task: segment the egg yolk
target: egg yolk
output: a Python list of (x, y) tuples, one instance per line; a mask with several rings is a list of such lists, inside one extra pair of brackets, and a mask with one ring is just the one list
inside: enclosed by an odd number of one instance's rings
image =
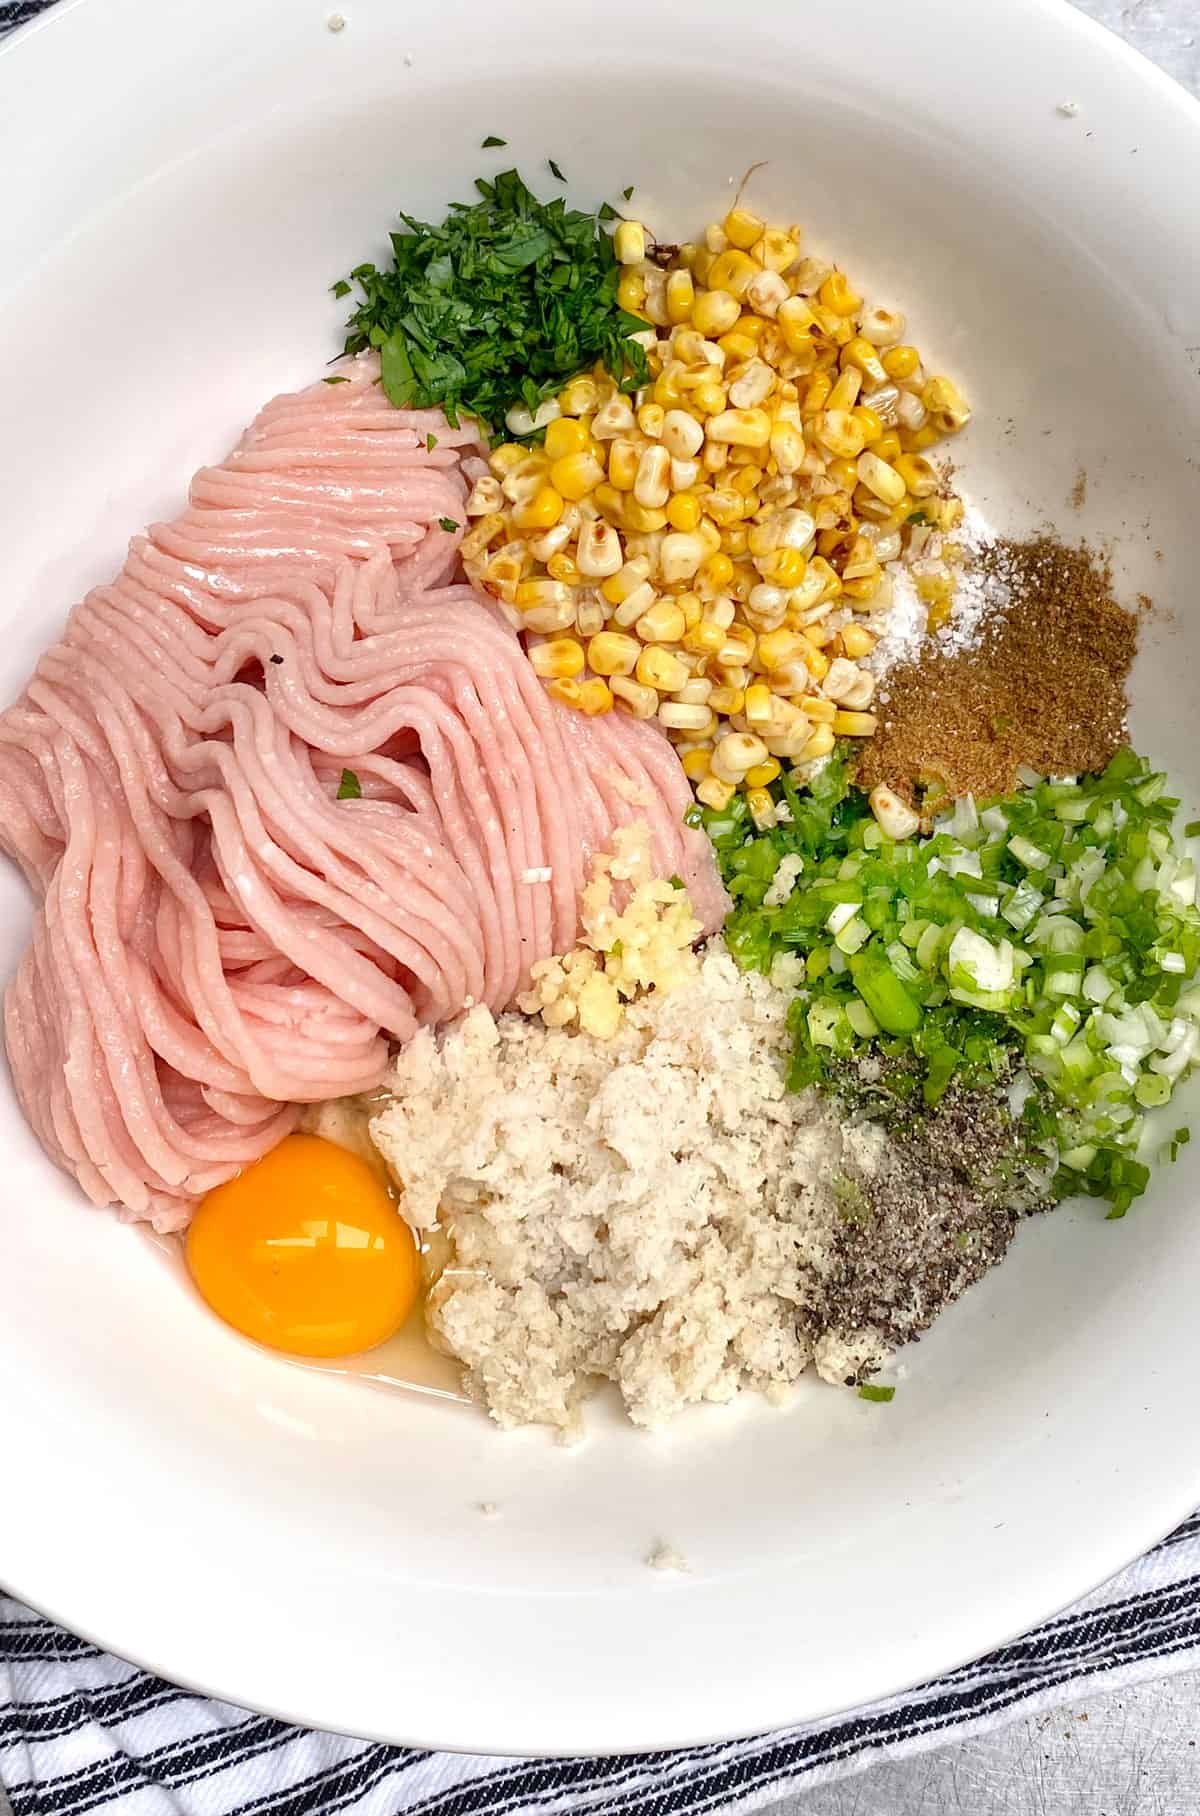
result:
[(320, 1137), (294, 1133), (237, 1177), (209, 1192), (199, 1205), (186, 1235), (188, 1267), (203, 1298), (217, 1315), (245, 1335), (273, 1349), (301, 1355), (329, 1357), (365, 1351), (390, 1337), (406, 1319), (420, 1291), (420, 1269), (413, 1235), (378, 1178), (362, 1158)]

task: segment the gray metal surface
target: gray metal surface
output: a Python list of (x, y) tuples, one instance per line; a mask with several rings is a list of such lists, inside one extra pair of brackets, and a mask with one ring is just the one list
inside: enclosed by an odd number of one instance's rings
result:
[[(1200, 1805), (1200, 1673), (1186, 1673), (1135, 1689), (1097, 1696), (1047, 1715), (1018, 1721), (988, 1737), (935, 1750), (901, 1762), (879, 1764), (840, 1784), (798, 1792), (771, 1807), (770, 1816), (1192, 1816)], [(1073, 0), (1084, 11), (1134, 45), (1191, 90), (1200, 95), (1200, 0), (1130, 0)], [(12, 1815), (0, 1790), (0, 1816)]]

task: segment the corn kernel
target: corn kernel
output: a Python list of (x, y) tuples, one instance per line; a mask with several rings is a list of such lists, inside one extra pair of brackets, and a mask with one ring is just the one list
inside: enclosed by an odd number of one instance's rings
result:
[(641, 313), (646, 299), (646, 282), (641, 272), (633, 267), (622, 271), (617, 288), (617, 302), (621, 308), (633, 313)]
[(864, 486), (887, 506), (894, 506), (904, 497), (906, 488), (904, 480), (897, 471), (871, 452), (864, 452), (859, 455), (857, 463), (858, 474)]
[(754, 765), (746, 772), (745, 781), (750, 788), (765, 789), (778, 778), (781, 772), (781, 765), (777, 759), (770, 757)]
[(885, 383), (888, 375), (876, 347), (862, 335), (856, 335), (842, 348), (841, 359), (843, 367), (850, 366), (856, 369), (876, 387)]
[(536, 673), (544, 679), (564, 679), (578, 677), (585, 665), (584, 649), (576, 639), (567, 637), (554, 639), (535, 646), (529, 652), (529, 660)]
[(580, 684), (579, 708), (588, 716), (596, 716), (612, 711), (615, 697), (606, 682), (596, 677), (591, 677)]
[(623, 501), (621, 521), (624, 527), (635, 534), (647, 535), (666, 528), (667, 516), (664, 508), (643, 506), (636, 498), (626, 494)]
[(564, 499), (552, 486), (542, 485), (527, 502), (516, 507), (512, 517), (513, 526), (521, 530), (549, 528), (558, 522), (564, 507)]
[(800, 550), (792, 548), (780, 548), (758, 559), (763, 580), (769, 584), (789, 591), (799, 585), (803, 578), (807, 567), (807, 558)]
[(643, 556), (635, 556), (628, 561), (615, 573), (606, 579), (601, 588), (602, 597), (611, 605), (620, 606), (649, 578), (650, 564)]
[(854, 406), (851, 413), (862, 429), (865, 445), (870, 446), (878, 442), (884, 434), (884, 424), (875, 410), (868, 406), (861, 404)]
[(806, 387), (801, 408), (803, 417), (817, 416), (825, 408), (833, 387), (833, 382), (828, 373), (823, 371), (813, 374)]
[(732, 717), (743, 712), (745, 700), (745, 691), (743, 687), (726, 683), (713, 688), (708, 701), (711, 710), (725, 717)]
[(926, 382), (921, 393), (921, 399), (935, 428), (944, 434), (958, 433), (970, 419), (971, 411), (958, 389), (950, 380), (944, 377), (933, 377)]
[(870, 713), (839, 710), (835, 715), (832, 725), (832, 735), (863, 738), (872, 736), (877, 728), (878, 721), (876, 715)]
[(853, 367), (845, 369), (839, 374), (829, 395), (827, 407), (830, 411), (849, 411), (855, 406), (861, 389), (862, 375)]
[(758, 340), (746, 332), (744, 318), (741, 318), (735, 328), (721, 335), (716, 344), (726, 357), (727, 363), (737, 363), (748, 360), (756, 356), (758, 348)]
[[(753, 464), (739, 464), (732, 476), (730, 482), (731, 489), (739, 493), (743, 499), (748, 499), (749, 495), (755, 491), (764, 477), (763, 468)], [(750, 453), (750, 449), (733, 449), (734, 455)]]
[(550, 470), (551, 487), (565, 500), (576, 502), (592, 493), (604, 480), (604, 468), (590, 452), (581, 451), (568, 454), (556, 460)]
[(489, 456), (489, 465), (493, 474), (498, 478), (504, 478), (528, 457), (528, 450), (516, 443), (502, 443), (493, 449)]
[(640, 452), (637, 444), (624, 438), (619, 438), (611, 442), (608, 459), (608, 483), (621, 492), (632, 491), (637, 474)]
[(805, 660), (810, 674), (817, 683), (823, 681), (828, 672), (831, 665), (830, 659), (821, 648), (810, 647), (805, 656)]
[(939, 482), (937, 473), (931, 462), (922, 455), (899, 453), (894, 462), (894, 469), (901, 479), (907, 491), (916, 499), (927, 499), (935, 493)]
[(553, 463), (567, 456), (585, 451), (589, 440), (588, 429), (577, 420), (566, 417), (559, 417), (547, 426), (544, 446), (547, 457)]
[(627, 220), (620, 223), (616, 229), (613, 238), (614, 249), (618, 262), (624, 266), (637, 265), (646, 258), (646, 233), (642, 224), (634, 220)]
[(699, 785), (696, 790), (697, 799), (704, 805), (719, 811), (724, 809), (733, 798), (736, 790), (733, 784), (723, 782), (713, 775), (708, 775)]
[(688, 628), (682, 640), (683, 648), (690, 653), (698, 655), (714, 655), (724, 646), (726, 635), (725, 629), (713, 620), (702, 617), (695, 625)]
[(668, 322), (676, 325), (686, 323), (690, 318), (695, 299), (695, 287), (691, 273), (685, 270), (674, 270), (667, 277), (665, 297)]
[(893, 464), (902, 451), (899, 435), (895, 430), (885, 429), (884, 433), (872, 445), (872, 451), (881, 459)]
[(697, 580), (702, 591), (712, 594), (724, 591), (733, 579), (734, 569), (732, 560), (722, 552), (710, 556), (702, 563), (697, 575)]
[(845, 409), (828, 409), (821, 412), (816, 421), (815, 430), (818, 440), (838, 458), (854, 459), (861, 453), (864, 446), (863, 426)]
[(831, 724), (817, 724), (813, 728), (800, 753), (802, 761), (811, 761), (828, 755), (833, 751), (835, 740), (835, 733)]
[(623, 629), (630, 627), (654, 602), (658, 595), (650, 582), (642, 582), (612, 613), (612, 622)]
[(665, 535), (659, 550), (660, 576), (662, 583), (668, 587), (691, 581), (705, 559), (705, 544), (695, 532), (676, 532)]
[(549, 555), (546, 561), (547, 574), (552, 578), (570, 586), (578, 585), (582, 577), (574, 560), (563, 552), (558, 551)]
[[(768, 830), (775, 825), (775, 807), (770, 795), (765, 787), (747, 787), (745, 797), (748, 811), (757, 830), (762, 831)], [(779, 770), (779, 766), (775, 759), (770, 759), (775, 765), (776, 774)], [(756, 769), (763, 769), (767, 765), (758, 765)]]
[(582, 688), (580, 683), (572, 678), (552, 680), (546, 690), (548, 694), (562, 705), (577, 709), (582, 706)]
[(559, 395), (558, 402), (563, 415), (569, 417), (580, 417), (588, 415), (595, 411), (600, 401), (599, 387), (592, 378), (581, 376), (570, 381)]
[(766, 447), (770, 440), (771, 420), (764, 409), (726, 409), (711, 417), (707, 425), (708, 438), (717, 442), (756, 448)]
[(660, 445), (652, 445), (643, 449), (640, 455), (633, 487), (634, 498), (638, 504), (649, 510), (661, 509), (666, 503), (669, 496), (669, 481), (670, 457), (666, 449)]
[(621, 542), (617, 531), (609, 524), (598, 518), (582, 525), (579, 534), (575, 558), (580, 574), (590, 579), (614, 577), (623, 565)]
[(916, 347), (909, 345), (897, 345), (889, 348), (881, 355), (881, 362), (887, 376), (899, 383), (910, 379), (918, 372), (921, 363), (919, 353)]
[(701, 781), (708, 775), (711, 765), (711, 754), (707, 749), (699, 748), (687, 752), (682, 759), (682, 765), (685, 775), (693, 782)]
[(835, 269), (821, 285), (818, 292), (819, 299), (823, 306), (839, 317), (851, 317), (862, 308), (863, 298), (852, 289), (844, 273)]
[(764, 235), (765, 222), (748, 210), (736, 206), (723, 218), (722, 227), (730, 246), (747, 251)]
[(704, 430), (694, 416), (682, 409), (670, 409), (662, 418), (661, 435), (664, 446), (671, 457), (678, 460), (689, 460), (699, 453), (704, 441)]
[(941, 432), (930, 423), (926, 423), (918, 429), (903, 429), (898, 433), (903, 452), (920, 453), (937, 444), (941, 437)]
[(642, 648), (635, 638), (624, 633), (612, 631), (602, 631), (590, 639), (587, 648), (587, 665), (599, 676), (632, 675)]
[(638, 658), (635, 671), (637, 680), (644, 686), (651, 687), (662, 693), (673, 693), (686, 684), (690, 674), (679, 657), (661, 647), (650, 645), (642, 650)]
[(703, 336), (721, 335), (731, 329), (740, 315), (740, 308), (737, 300), (726, 291), (720, 290), (701, 291), (697, 296), (691, 314), (692, 326)]
[(841, 635), (842, 646), (846, 656), (853, 660), (859, 660), (870, 654), (874, 648), (876, 640), (873, 635), (860, 625), (852, 623), (844, 626)]
[(791, 234), (782, 229), (768, 227), (750, 249), (752, 253), (766, 269), (779, 273), (786, 271), (795, 261), (799, 254), (799, 243)]
[(658, 600), (636, 620), (634, 628), (638, 637), (645, 643), (664, 644), (677, 644), (684, 635), (686, 627), (683, 613), (672, 600), (664, 598)]
[(744, 296), (749, 285), (761, 268), (743, 250), (732, 248), (717, 255), (708, 274), (707, 283), (712, 290), (723, 290), (740, 299)]
[(700, 502), (692, 492), (676, 493), (669, 500), (666, 508), (668, 521), (675, 530), (682, 532), (694, 532), (700, 522), (701, 514)]
[(786, 663), (805, 653), (805, 639), (796, 633), (785, 629), (777, 629), (759, 636), (756, 652), (757, 663), (768, 672), (781, 668)]
[(612, 679), (612, 692), (618, 701), (637, 719), (650, 719), (656, 715), (659, 704), (659, 695), (655, 689), (625, 676), (616, 675)]
[(725, 409), (727, 399), (724, 386), (714, 379), (706, 379), (690, 392), (690, 401), (695, 409), (702, 414), (710, 417), (722, 413)]
[(661, 405), (652, 402), (642, 405), (636, 413), (637, 424), (642, 433), (650, 439), (659, 440), (662, 436), (665, 417), (665, 412)]

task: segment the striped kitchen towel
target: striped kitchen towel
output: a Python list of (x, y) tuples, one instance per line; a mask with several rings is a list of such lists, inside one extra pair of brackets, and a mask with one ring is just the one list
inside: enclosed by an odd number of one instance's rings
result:
[(98, 1650), (0, 1594), (0, 1782), (16, 1816), (65, 1816), (117, 1810), (135, 1816), (507, 1816), (535, 1809), (545, 1816), (595, 1811), (600, 1816), (673, 1816), (754, 1810), (796, 1789), (851, 1775), (876, 1762), (955, 1742), (1099, 1689), (1120, 1687), (1200, 1664), (1200, 1515), (1195, 1515), (1145, 1557), (1064, 1614), (1025, 1637), (931, 1683), (835, 1718), (752, 1738), (666, 1753), (550, 1761), (430, 1753), (309, 1731), (188, 1693)]

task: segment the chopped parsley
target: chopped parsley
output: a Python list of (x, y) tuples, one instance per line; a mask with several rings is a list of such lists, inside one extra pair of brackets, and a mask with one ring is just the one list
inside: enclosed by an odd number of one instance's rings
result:
[(360, 265), (350, 274), (362, 297), (348, 324), (345, 351), (379, 350), (383, 391), (397, 407), (442, 407), (455, 425), (461, 412), (477, 417), (489, 431), (501, 427), (507, 409), (520, 402), (532, 412), (572, 374), (600, 360), (627, 392), (649, 379), (645, 350), (629, 337), (642, 332), (646, 323), (616, 305), (619, 271), (610, 237), (595, 214), (569, 209), (562, 198), (543, 204), (513, 169), (488, 180), (477, 178), (478, 202), (454, 205), (440, 226), (401, 215), (405, 230), (391, 234), (392, 266)]
[(350, 283), (343, 279), (340, 279), (331, 286), (332, 295), (339, 300), (350, 293), (351, 287)]
[(557, 180), (565, 183), (566, 179), (556, 161), (552, 158), (547, 160), (550, 171)]
[(432, 452), (438, 444), (438, 438), (434, 433), (429, 432), (426, 437), (426, 447), (428, 451)]
[(506, 139), (490, 134), (482, 140), (482, 149), (488, 149), (502, 147), (508, 145)]
[(630, 185), (623, 190), (622, 193), (623, 199), (627, 201), (630, 200), (634, 192), (634, 186)]
[(456, 520), (444, 516), (438, 518), (439, 527), (446, 533), (452, 533), (458, 530), (460, 526)]
[(1193, 837), (1200, 836), (1200, 820), (1194, 820), (1187, 823), (1184, 828), (1184, 833), (1186, 837)]
[(362, 796), (361, 784), (357, 774), (349, 768), (343, 768), (336, 794), (337, 800), (358, 799)]
[(868, 1382), (860, 1385), (857, 1391), (860, 1398), (873, 1403), (888, 1403), (893, 1399), (896, 1391), (894, 1385), (881, 1385)]
[(685, 886), (683, 879), (677, 874), (673, 874), (668, 880), (671, 887), (677, 890), (683, 890)]
[(923, 525), (928, 524), (929, 520), (927, 513), (922, 510), (916, 510), (908, 515), (906, 522), (912, 525)]
[(336, 385), (349, 382), (348, 378), (344, 375), (331, 375), (324, 378), (322, 382), (327, 385)]

